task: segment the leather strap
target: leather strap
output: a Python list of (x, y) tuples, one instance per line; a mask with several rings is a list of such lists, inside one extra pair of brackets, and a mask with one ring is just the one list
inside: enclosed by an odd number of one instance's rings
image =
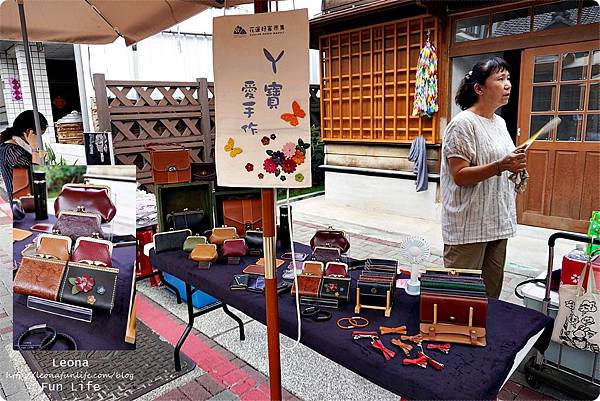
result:
[(381, 335), (390, 334), (407, 334), (407, 329), (405, 325), (400, 326), (396, 327), (392, 327), (380, 326), (379, 328)]
[[(57, 334), (55, 329), (45, 324), (41, 324), (39, 325), (35, 325), (30, 327), (24, 332), (20, 335), (17, 341), (17, 345), (20, 350), (41, 350), (50, 348), (55, 342), (57, 337)], [(42, 340), (39, 344), (24, 344), (25, 338), (31, 335), (40, 333), (48, 333)]]
[(377, 339), (373, 339), (371, 343), (372, 347), (373, 347), (380, 350), (383, 354), (386, 360), (387, 361), (388, 361), (395, 356), (395, 352), (385, 347), (384, 345), (378, 337)]

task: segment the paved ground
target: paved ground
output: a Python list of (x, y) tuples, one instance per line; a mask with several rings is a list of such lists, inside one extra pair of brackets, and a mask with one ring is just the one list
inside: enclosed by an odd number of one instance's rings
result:
[[(199, 365), (196, 370), (140, 398), (142, 400), (268, 400), (268, 391), (265, 326), (245, 316), (247, 340), (240, 343), (235, 323), (219, 310), (197, 319), (195, 328), (182, 350)], [(419, 222), (397, 216), (382, 216), (367, 208), (357, 218), (354, 210), (346, 210), (343, 206), (328, 204), (320, 197), (294, 203), (294, 232), (296, 241), (307, 242), (317, 228), (330, 225), (347, 231), (351, 239), (351, 256), (357, 258), (372, 256), (399, 258), (398, 246), (404, 235), (433, 232), (435, 226), (423, 221)], [(399, 397), (373, 384), (301, 345), (292, 351), (293, 340), (281, 336), (282, 352), (282, 380), (285, 400), (329, 400), (334, 393), (337, 400), (398, 400)], [(9, 379), (10, 375), (0, 375), (0, 396), (12, 400), (44, 399), (37, 384), (30, 374), (19, 353), (10, 349), (11, 322), (9, 285), (10, 281), (8, 253), (3, 245), (0, 260), (4, 262), (0, 284), (0, 332), (3, 346), (0, 350), (0, 365), (9, 372), (18, 371), (27, 381)], [(520, 281), (536, 275), (545, 268), (547, 257), (545, 232), (520, 226), (520, 237), (511, 241), (503, 292), (501, 298), (510, 302), (521, 303), (513, 294), (513, 288)], [(153, 287), (146, 281), (139, 284), (138, 318), (171, 343), (175, 344), (185, 326), (186, 310), (184, 305), (177, 305), (173, 296), (162, 288)], [(524, 382), (522, 373), (516, 372), (498, 395), (501, 400), (567, 399), (564, 395), (543, 387), (539, 393), (523, 386)], [(431, 241), (432, 255), (425, 264), (441, 265), (440, 245)], [(1, 239), (1, 245), (9, 243)], [(520, 246), (528, 249), (519, 251)]]

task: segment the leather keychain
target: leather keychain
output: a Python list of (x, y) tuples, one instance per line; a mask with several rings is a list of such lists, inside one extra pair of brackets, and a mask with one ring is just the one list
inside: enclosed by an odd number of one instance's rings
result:
[(421, 334), (418, 334), (416, 335), (411, 336), (407, 335), (402, 335), (401, 338), (402, 341), (409, 341), (420, 345), (423, 340), (423, 338)]
[(438, 370), (438, 371), (443, 369), (445, 365), (435, 360), (423, 353), (424, 352), (419, 351), (418, 354), (419, 358), (426, 358), (427, 364), (432, 366), (434, 369)]
[(409, 359), (407, 358), (402, 360), (403, 365), (415, 365), (425, 369), (427, 366), (427, 358), (424, 356), (413, 359)]
[(401, 325), (403, 326), (393, 327), (379, 326), (380, 333), (381, 335), (390, 334), (407, 334), (407, 329), (405, 325)]
[(409, 344), (405, 343), (404, 343), (399, 339), (392, 339), (391, 342), (392, 344), (397, 346), (400, 347), (406, 356), (409, 356), (410, 352), (413, 348), (413, 346)]
[(386, 361), (388, 361), (395, 356), (395, 352), (385, 347), (381, 340), (377, 337), (378, 338), (373, 338), (371, 342), (372, 347), (378, 349), (382, 352), (384, 356)]
[(432, 344), (430, 343), (429, 345), (428, 343), (426, 348), (429, 350), (436, 350), (446, 354), (448, 354), (450, 350), (451, 346), (452, 345), (448, 343), (440, 344)]

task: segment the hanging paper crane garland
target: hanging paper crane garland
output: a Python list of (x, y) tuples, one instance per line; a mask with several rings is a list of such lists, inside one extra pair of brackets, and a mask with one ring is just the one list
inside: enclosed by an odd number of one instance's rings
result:
[(430, 41), (428, 33), (426, 42), (423, 48), (421, 49), (417, 66), (415, 90), (415, 95), (412, 114), (414, 116), (425, 116), (432, 117), (433, 113), (438, 112), (438, 106), (437, 99), (438, 95), (437, 74), (437, 53), (435, 47)]

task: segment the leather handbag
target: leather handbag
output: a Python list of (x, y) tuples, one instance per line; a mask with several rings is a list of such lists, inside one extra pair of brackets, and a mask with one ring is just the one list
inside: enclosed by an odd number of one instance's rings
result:
[(145, 147), (149, 150), (152, 175), (154, 183), (159, 185), (164, 184), (187, 183), (191, 182), (191, 173), (190, 150), (174, 145), (167, 145), (147, 144)]
[(67, 261), (44, 259), (33, 257), (23, 257), (13, 281), (13, 292), (19, 294), (30, 296), (34, 296), (50, 300), (57, 300), (59, 289), (65, 270)]
[(13, 199), (20, 199), (21, 197), (31, 195), (30, 169), (23, 167), (14, 167), (12, 172), (13, 176)]
[(310, 259), (316, 261), (318, 261), (325, 264), (331, 261), (339, 261), (341, 257), (339, 248), (317, 247), (314, 249)]
[(296, 290), (296, 280), (294, 282), (292, 286), (291, 293), (292, 297), (296, 295), (296, 291), (298, 292), (300, 296), (314, 297), (318, 297), (320, 290), (321, 286), (322, 278), (321, 276), (309, 275), (302, 274), (297, 276), (297, 280), (298, 286)]
[(218, 257), (217, 246), (214, 244), (199, 244), (190, 252), (190, 259), (199, 262), (203, 262), (207, 263), (216, 261)]
[(222, 255), (225, 257), (241, 257), (246, 255), (248, 251), (248, 248), (246, 244), (245, 240), (240, 238), (241, 239), (229, 239), (224, 241), (222, 247)]
[(223, 201), (223, 220), (225, 225), (236, 227), (237, 233), (241, 236), (245, 235), (246, 230), (257, 230), (262, 229), (262, 206), (260, 198), (250, 198), (246, 199), (231, 199)]
[(321, 276), (323, 275), (324, 265), (322, 262), (314, 261), (305, 261), (303, 264), (303, 269), (302, 274), (306, 275)]
[(104, 235), (101, 225), (101, 219), (99, 215), (95, 213), (68, 211), (64, 211), (59, 214), (58, 219), (53, 228), (53, 232), (70, 237), (74, 242), (80, 237), (95, 237), (93, 236), (103, 237)]
[(59, 301), (79, 306), (91, 308), (95, 310), (104, 311), (111, 313), (113, 308), (119, 270), (115, 268), (95, 266), (83, 263), (68, 262), (59, 294)]
[(212, 229), (212, 232), (209, 238), (209, 242), (213, 244), (222, 245), (226, 239), (235, 239), (239, 238), (236, 227), (216, 227)]
[(178, 230), (183, 229), (190, 229), (193, 234), (202, 234), (205, 230), (210, 229), (210, 223), (208, 218), (205, 214), (203, 210), (192, 210), (184, 209), (183, 211), (177, 212), (172, 212), (166, 215), (166, 220), (168, 229)]
[(339, 248), (342, 254), (347, 252), (350, 247), (350, 243), (345, 233), (339, 230), (335, 230), (330, 226), (328, 230), (318, 230), (311, 239), (310, 242), (311, 247), (313, 250), (317, 247)]
[(112, 267), (112, 254), (113, 244), (109, 241), (98, 239), (81, 237), (77, 239), (70, 261), (91, 264), (98, 266)]
[(263, 232), (258, 230), (246, 230), (245, 237), (246, 243), (249, 249), (248, 253), (253, 256), (263, 256)]
[(204, 236), (195, 235), (191, 235), (186, 238), (183, 245), (183, 250), (188, 253), (191, 252), (196, 245), (203, 244), (207, 243), (207, 238)]
[(64, 185), (54, 204), (55, 215), (58, 217), (62, 211), (77, 211), (91, 213), (99, 213), (102, 223), (110, 222), (116, 214), (117, 210), (110, 197), (109, 191), (104, 187), (89, 185)]
[(153, 238), (154, 240), (154, 249), (157, 254), (166, 251), (183, 250), (183, 246), (187, 238), (193, 233), (188, 229), (181, 230), (176, 230), (158, 233), (155, 234)]
[(325, 276), (332, 277), (339, 277), (343, 278), (348, 277), (348, 264), (341, 262), (328, 262), (325, 267)]
[(72, 243), (70, 238), (66, 236), (49, 234), (42, 234), (38, 237), (37, 246), (35, 252), (35, 256), (42, 258), (55, 259), (63, 261), (68, 261), (70, 257), (71, 245)]
[(26, 213), (31, 213), (35, 211), (35, 207), (34, 196), (30, 195), (25, 195), (27, 196), (21, 196), (19, 199), (21, 203), (21, 205), (23, 209)]

